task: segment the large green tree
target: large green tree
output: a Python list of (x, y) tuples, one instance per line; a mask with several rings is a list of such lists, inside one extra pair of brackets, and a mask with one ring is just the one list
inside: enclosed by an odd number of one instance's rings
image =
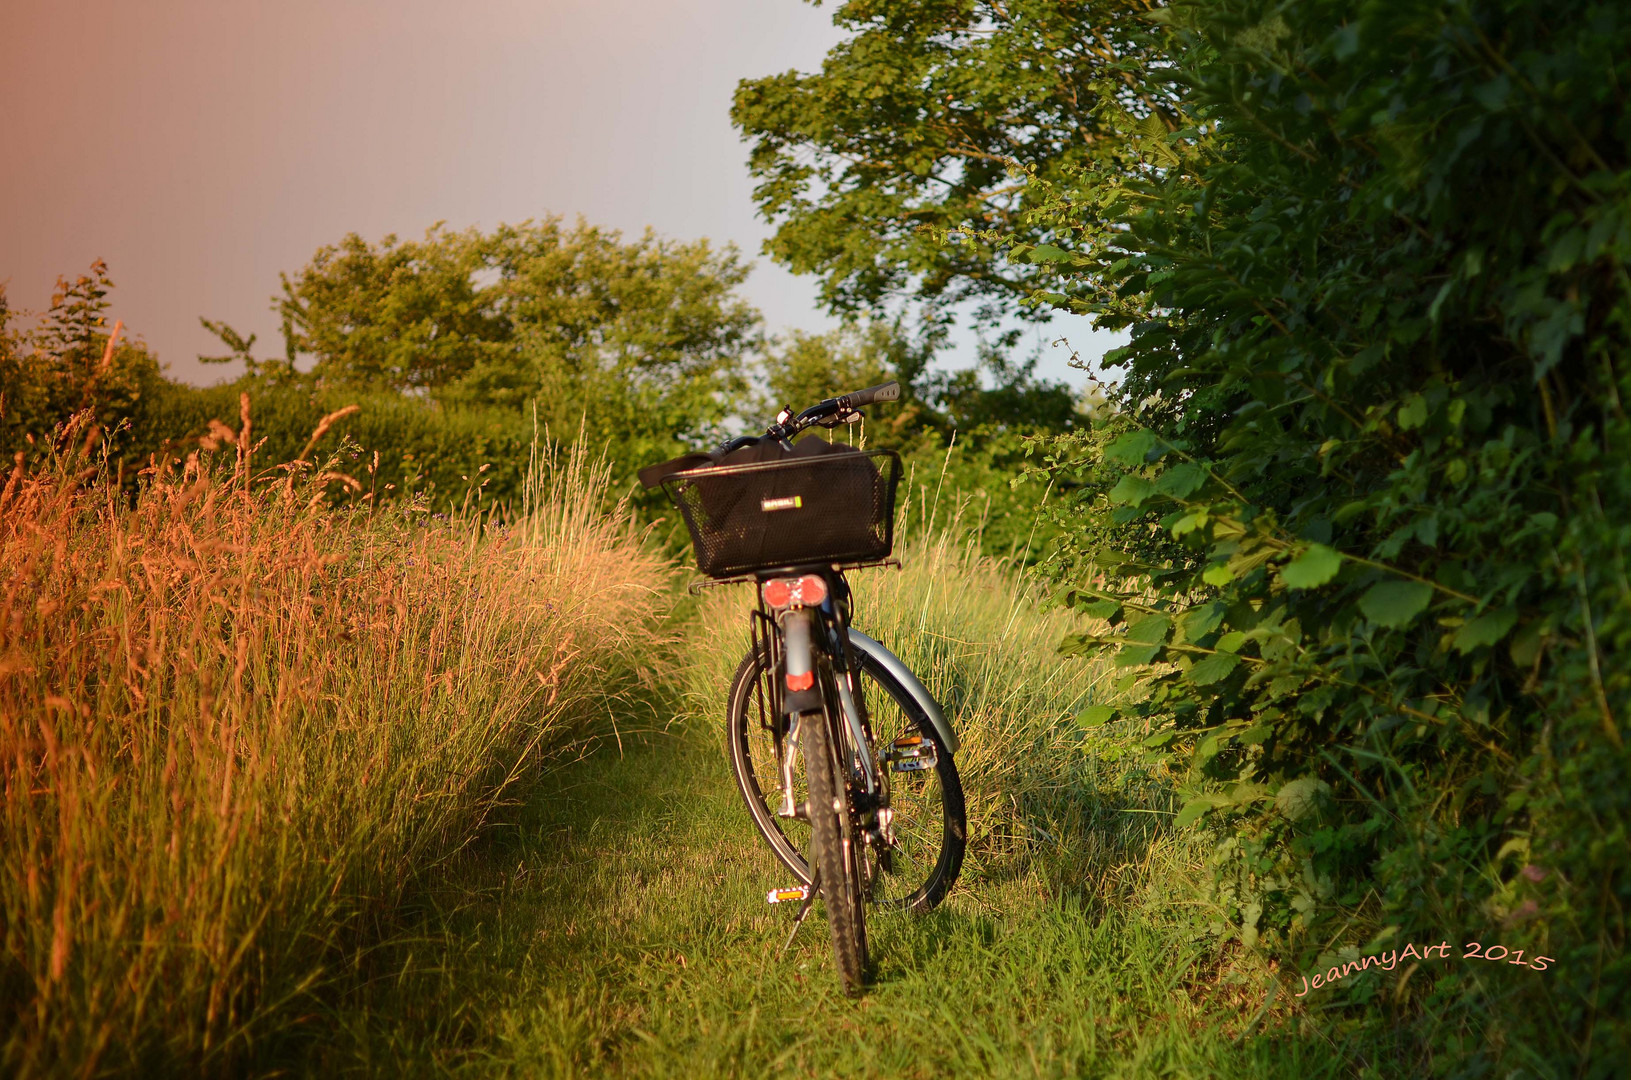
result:
[(1035, 216), (1037, 194), (1015, 167), (1055, 181), (1117, 153), (1121, 137), (1116, 120), (1125, 111), (1164, 135), (1177, 124), (1171, 94), (1161, 83), (1132, 77), (1148, 47), (1139, 19), (1157, 6), (1147, 0), (850, 0), (837, 6), (833, 19), (852, 35), (828, 54), (819, 73), (785, 73), (739, 83), (732, 118), (752, 144), (750, 161), (760, 210), (777, 228), (765, 251), (793, 271), (818, 275), (823, 300), (838, 313), (873, 311), (890, 300), (914, 295), (940, 311), (963, 301), (975, 301), (977, 318), (993, 324), (1026, 311), (1014, 303), (1051, 272), (1049, 264), (999, 259), (985, 229), (1044, 243), (1054, 234), (1051, 221)]
[(659, 441), (698, 434), (728, 414), (732, 394), (743, 389), (742, 359), (758, 342), (759, 315), (736, 291), (748, 272), (733, 248), (664, 240), (649, 232), (630, 242), (614, 231), (549, 218), (489, 232), (431, 229), (421, 242), (388, 236), (376, 246), (353, 234), (337, 245), (321, 249), (307, 267), (285, 278), (279, 305), (289, 357), (310, 355), (320, 384), (424, 394), (446, 404), (538, 407), (543, 418), (573, 431), (584, 418), (598, 434), (641, 433)]

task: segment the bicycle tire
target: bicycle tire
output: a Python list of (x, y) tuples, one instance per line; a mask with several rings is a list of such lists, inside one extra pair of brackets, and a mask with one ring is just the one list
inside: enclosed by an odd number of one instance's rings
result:
[(832, 715), (824, 711), (805, 714), (800, 723), (799, 736), (807, 766), (808, 786), (806, 816), (810, 823), (811, 851), (820, 879), (820, 891), (832, 939), (835, 962), (844, 991), (854, 997), (864, 990), (868, 963), (865, 924), (863, 845), (858, 835), (840, 762), (842, 740), (833, 729)]
[[(926, 714), (907, 690), (877, 660), (861, 656), (862, 691), (879, 745), (887, 745), (900, 735), (916, 734), (936, 744), (936, 769), (900, 776), (892, 801), (897, 817), (897, 853), (906, 863), (889, 871), (876, 866), (871, 900), (880, 907), (926, 912), (940, 903), (957, 878), (964, 858), (967, 834), (963, 791), (952, 755), (946, 752)], [(739, 665), (728, 698), (726, 729), (728, 757), (741, 794), (757, 829), (777, 859), (807, 886), (812, 874), (803, 852), (808, 850), (809, 830), (806, 822), (778, 817), (770, 806), (778, 785), (772, 737), (762, 728), (754, 700), (755, 684), (766, 675), (751, 649)], [(806, 799), (802, 761), (794, 771), (795, 803)]]

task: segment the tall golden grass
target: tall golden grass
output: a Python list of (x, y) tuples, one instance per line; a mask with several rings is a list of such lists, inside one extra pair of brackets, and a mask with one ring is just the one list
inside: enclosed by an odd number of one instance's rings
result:
[[(583, 461), (536, 457), (526, 508), (505, 527), (479, 517), (435, 521), (409, 507), (332, 511), (321, 492), (338, 474), (251, 476), (246, 446), (152, 469), (132, 502), (83, 452), (63, 452), (32, 470), (20, 458), (0, 488), (0, 985), (0, 1071), (7, 1075), (240, 1072), (310, 1016), (323, 991), (341, 985), (359, 956), (392, 933), (394, 914), (416, 885), (475, 836), (508, 788), (599, 715), (648, 663), (669, 570), (620, 513), (603, 514), (606, 474)], [(237, 442), (222, 424), (215, 445)]]

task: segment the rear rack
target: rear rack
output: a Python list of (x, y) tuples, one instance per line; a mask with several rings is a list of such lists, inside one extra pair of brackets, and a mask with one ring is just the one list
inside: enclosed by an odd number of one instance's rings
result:
[[(698, 595), (701, 591), (712, 588), (741, 584), (755, 583), (764, 579), (785, 574), (791, 575), (801, 569), (807, 570), (811, 567), (784, 567), (718, 579), (706, 579), (692, 582), (688, 587), (690, 595)], [(892, 557), (884, 559), (852, 563), (822, 564), (836, 572), (882, 567), (900, 569), (903, 563), (897, 558)]]

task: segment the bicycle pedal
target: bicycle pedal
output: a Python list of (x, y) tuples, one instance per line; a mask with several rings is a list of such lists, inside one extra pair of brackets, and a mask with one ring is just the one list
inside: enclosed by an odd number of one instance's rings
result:
[(933, 768), (938, 764), (937, 748), (935, 744), (919, 735), (909, 735), (896, 739), (885, 756), (892, 770), (898, 772), (924, 771)]
[(767, 894), (766, 901), (770, 904), (774, 904), (791, 901), (802, 901), (808, 898), (809, 894), (808, 886), (771, 889)]

